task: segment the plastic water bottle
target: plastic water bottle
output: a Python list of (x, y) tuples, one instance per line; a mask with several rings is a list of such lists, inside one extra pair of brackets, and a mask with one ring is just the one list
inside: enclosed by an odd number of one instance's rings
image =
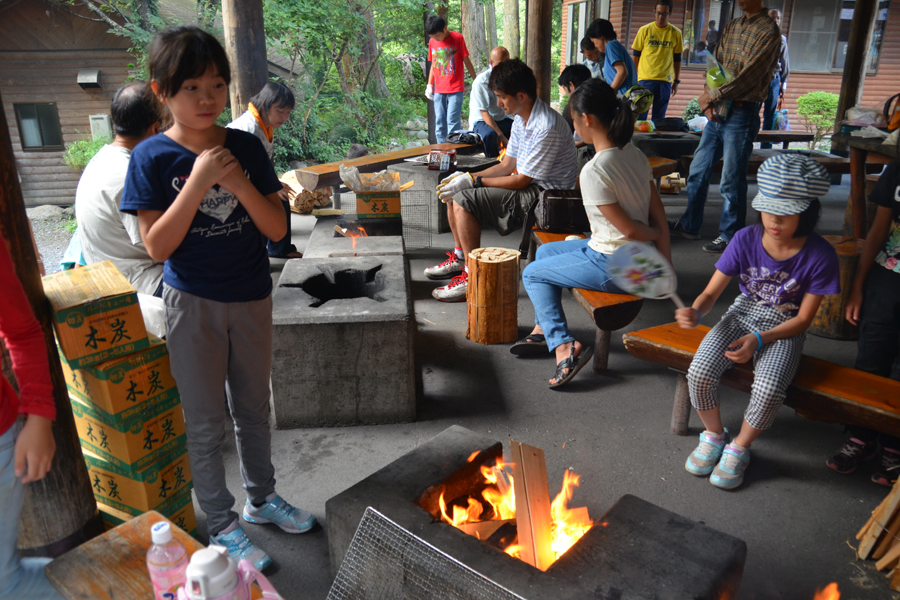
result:
[(154, 588), (154, 600), (176, 600), (178, 589), (184, 585), (188, 563), (188, 558), (185, 546), (178, 541), (174, 539), (169, 522), (158, 522), (151, 527), (152, 545), (147, 554), (147, 565), (150, 578)]

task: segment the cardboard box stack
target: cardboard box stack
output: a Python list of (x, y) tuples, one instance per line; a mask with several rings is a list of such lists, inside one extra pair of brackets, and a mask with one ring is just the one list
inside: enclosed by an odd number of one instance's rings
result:
[(178, 391), (170, 371), (169, 357), (165, 342), (146, 333), (135, 290), (109, 261), (44, 277), (44, 290), (54, 310), (54, 322), (63, 370), (90, 479), (103, 521), (111, 527), (149, 510), (157, 510), (191, 534), (196, 535), (196, 520), (191, 499), (192, 477), (187, 457), (185, 427)]

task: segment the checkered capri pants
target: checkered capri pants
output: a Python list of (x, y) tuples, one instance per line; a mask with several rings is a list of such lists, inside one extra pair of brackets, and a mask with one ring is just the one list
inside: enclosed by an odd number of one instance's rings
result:
[[(736, 364), (723, 354), (731, 343), (749, 333), (769, 330), (791, 318), (769, 306), (757, 303), (746, 295), (741, 294), (718, 323), (707, 333), (696, 353), (688, 371), (687, 377), (692, 405), (697, 410), (712, 410), (720, 405), (718, 391), (719, 379), (724, 372)], [(769, 428), (773, 422), (799, 366), (805, 336), (803, 332), (795, 337), (780, 339), (765, 345), (754, 359), (754, 380), (752, 386), (750, 403), (744, 414), (744, 418), (752, 427), (762, 430)]]

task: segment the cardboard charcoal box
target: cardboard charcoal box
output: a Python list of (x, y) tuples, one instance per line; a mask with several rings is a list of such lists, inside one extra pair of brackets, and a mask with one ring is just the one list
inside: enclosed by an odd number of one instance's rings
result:
[(53, 308), (56, 334), (65, 359), (73, 369), (82, 368), (145, 349), (150, 345), (135, 290), (111, 262), (105, 261), (82, 268), (59, 272), (43, 278), (44, 291)]
[(83, 452), (95, 499), (99, 502), (135, 516), (151, 510), (159, 510), (159, 506), (170, 507), (185, 489), (189, 491), (192, 487), (192, 476), (185, 446), (180, 446), (157, 461), (137, 471), (130, 471), (119, 467), (88, 451)]
[(64, 375), (70, 396), (95, 409), (91, 414), (106, 423), (113, 425), (121, 424), (142, 413), (149, 414), (155, 408), (179, 399), (178, 391), (170, 370), (170, 361), (165, 342), (150, 334), (148, 349), (81, 369), (71, 369), (65, 361), (61, 361)]
[[(356, 195), (356, 210), (358, 219), (388, 218), (401, 218), (401, 192), (414, 185), (414, 180), (400, 186), (399, 191), (377, 192), (364, 192), (353, 190)], [(399, 173), (389, 173), (398, 182), (400, 177)], [(360, 174), (361, 179), (366, 180), (366, 174)]]
[[(198, 534), (197, 522), (189, 487), (184, 487), (171, 500), (154, 509), (190, 535), (196, 538)], [(119, 510), (102, 503), (98, 503), (98, 510), (105, 529), (107, 531), (137, 516), (124, 511)]]
[(143, 469), (186, 443), (185, 426), (179, 398), (177, 394), (163, 403), (159, 403), (147, 412), (137, 414), (122, 423), (112, 424), (103, 420), (103, 413), (91, 405), (83, 403), (77, 398), (69, 396), (82, 448), (100, 457), (121, 469), (132, 472)]

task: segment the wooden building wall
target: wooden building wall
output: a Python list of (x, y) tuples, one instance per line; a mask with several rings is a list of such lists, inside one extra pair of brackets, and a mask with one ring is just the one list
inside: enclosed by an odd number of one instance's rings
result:
[[(22, 151), (13, 105), (22, 103), (56, 102), (64, 145), (90, 136), (89, 114), (109, 113), (110, 102), (115, 91), (127, 78), (129, 71), (128, 64), (134, 60), (126, 51), (130, 45), (126, 39), (108, 33), (108, 26), (78, 18), (43, 0), (6, 0), (0, 3), (0, 92), (11, 137), (24, 198), (27, 206), (43, 204), (73, 204), (79, 174), (65, 166), (63, 151)], [(102, 90), (83, 90), (77, 83), (77, 72), (85, 68), (100, 68)]]
[[(892, 4), (889, 10), (877, 74), (870, 74), (866, 77), (862, 103), (868, 107), (882, 107), (887, 98), (900, 92), (900, 5)], [(785, 106), (789, 112), (792, 130), (804, 132), (804, 127), (796, 114), (798, 97), (812, 91), (825, 91), (840, 94), (842, 76), (840, 72), (828, 73), (792, 72), (788, 81)], [(685, 66), (681, 72), (679, 93), (670, 100), (667, 116), (679, 116), (688, 102), (703, 93), (705, 82), (705, 68), (689, 68)], [(632, 27), (628, 36), (629, 48), (639, 28), (653, 20), (655, 7), (654, 0), (632, 0)], [(627, 20), (628, 0), (612, 0), (610, 19), (616, 29), (620, 40), (624, 41), (623, 29)], [(676, 0), (670, 22), (683, 30), (685, 18), (685, 2)], [(789, 36), (792, 0), (785, 0), (782, 28)], [(563, 11), (563, 32), (567, 25), (567, 11)]]

